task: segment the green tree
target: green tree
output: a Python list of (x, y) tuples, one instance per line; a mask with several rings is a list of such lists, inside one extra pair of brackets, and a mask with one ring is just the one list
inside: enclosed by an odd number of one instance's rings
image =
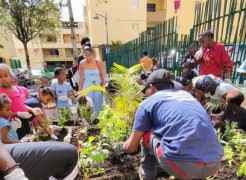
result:
[(121, 47), (122, 43), (123, 44), (121, 40), (117, 40), (113, 41), (114, 40), (111, 41), (112, 47), (113, 49), (117, 49), (117, 48)]
[(30, 67), (30, 60), (28, 51), (27, 47), (27, 43), (37, 38), (41, 35), (50, 35), (50, 34), (54, 35), (59, 30), (60, 24), (60, 12), (57, 5), (51, 0), (0, 0), (0, 26), (4, 27), (18, 39), (22, 42), (24, 47), (26, 58), (27, 66)]

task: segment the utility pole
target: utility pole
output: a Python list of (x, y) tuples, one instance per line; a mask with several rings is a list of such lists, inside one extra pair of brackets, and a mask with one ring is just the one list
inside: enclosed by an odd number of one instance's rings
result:
[(70, 27), (71, 31), (71, 39), (73, 51), (73, 55), (75, 61), (76, 60), (78, 59), (78, 52), (76, 44), (76, 39), (74, 27), (74, 20), (72, 7), (71, 2), (71, 0), (67, 0), (67, 3), (69, 14)]

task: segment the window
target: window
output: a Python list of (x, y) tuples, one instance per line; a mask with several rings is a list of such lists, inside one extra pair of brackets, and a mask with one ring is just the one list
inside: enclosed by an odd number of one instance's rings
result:
[(138, 9), (138, 4), (139, 4), (138, 0), (131, 0), (131, 8), (134, 9)]
[(53, 50), (49, 50), (49, 54), (53, 56), (59, 56), (59, 52), (58, 49), (51, 49)]
[(138, 34), (139, 32), (139, 24), (132, 24), (132, 34)]
[(156, 4), (147, 4), (147, 12), (156, 12)]

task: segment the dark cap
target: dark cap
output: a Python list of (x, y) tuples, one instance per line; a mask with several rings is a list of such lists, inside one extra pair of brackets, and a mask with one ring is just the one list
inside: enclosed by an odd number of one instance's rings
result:
[(183, 76), (180, 76), (176, 78), (176, 82), (177, 81), (184, 86), (187, 85), (189, 85), (191, 82), (188, 78)]
[(173, 83), (171, 79), (170, 78), (170, 72), (164, 69), (160, 69), (156, 71), (155, 71), (149, 75), (147, 79), (143, 88), (143, 89), (140, 90), (139, 93), (143, 92), (148, 88), (150, 84), (162, 83), (166, 83), (172, 85), (173, 87)]
[(199, 90), (208, 93), (206, 92), (210, 92), (210, 91), (216, 82), (208, 75), (201, 75), (203, 76), (198, 76), (197, 78), (196, 85), (195, 83), (196, 89), (198, 89)]

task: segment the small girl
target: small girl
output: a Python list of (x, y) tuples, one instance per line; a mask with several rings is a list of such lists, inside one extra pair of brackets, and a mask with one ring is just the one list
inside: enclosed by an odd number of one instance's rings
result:
[(64, 108), (62, 107), (68, 108), (69, 106), (69, 98), (73, 97), (72, 96), (73, 91), (71, 85), (69, 83), (65, 82), (66, 78), (66, 75), (64, 70), (60, 67), (56, 67), (54, 70), (55, 77), (57, 78), (57, 82), (52, 83), (51, 86), (52, 91), (53, 89), (54, 94), (57, 98), (57, 108)]
[(1, 135), (0, 133), (1, 141), (4, 143), (20, 143), (18, 136), (16, 132), (11, 123), (7, 120), (11, 115), (11, 102), (9, 98), (4, 94), (0, 94), (0, 129)]
[[(21, 125), (21, 121), (18, 119), (16, 119), (11, 122), (10, 123), (7, 119), (11, 116), (11, 100), (4, 94), (0, 94), (0, 134), (0, 139), (4, 144), (8, 144), (25, 142), (29, 141), (31, 137), (29, 135), (21, 139), (23, 140), (19, 140), (17, 133), (15, 128), (19, 128)], [(14, 127), (12, 124), (13, 122), (15, 125)]]
[(11, 72), (8, 66), (4, 64), (0, 64), (0, 93), (3, 93), (7, 95), (13, 103), (11, 105), (11, 112), (12, 112), (9, 120), (11, 121), (12, 119), (19, 118), (22, 124), (21, 128), (17, 129), (16, 133), (17, 132), (19, 139), (21, 139), (26, 136), (26, 135), (31, 133), (30, 125), (29, 123), (31, 119), (30, 119), (33, 115), (29, 113), (33, 113), (34, 115), (38, 115), (42, 113), (40, 109), (38, 108), (33, 108), (29, 107), (24, 104), (24, 101), (28, 98), (29, 94), (28, 90), (26, 88), (18, 86), (14, 86), (12, 83), (12, 79)]
[[(36, 115), (35, 118), (37, 119), (38, 123), (47, 134), (50, 135), (51, 138), (57, 140), (55, 139), (59, 139), (53, 134), (53, 132), (49, 127), (49, 123), (47, 119), (46, 115), (44, 111), (43, 105), (48, 105), (49, 102), (52, 102), (53, 98), (54, 100), (54, 95), (51, 89), (47, 87), (43, 87), (38, 90), (38, 94), (36, 95), (32, 95), (24, 102), (28, 107), (35, 108), (39, 108), (42, 110), (42, 114)], [(34, 119), (34, 116), (33, 117)]]

